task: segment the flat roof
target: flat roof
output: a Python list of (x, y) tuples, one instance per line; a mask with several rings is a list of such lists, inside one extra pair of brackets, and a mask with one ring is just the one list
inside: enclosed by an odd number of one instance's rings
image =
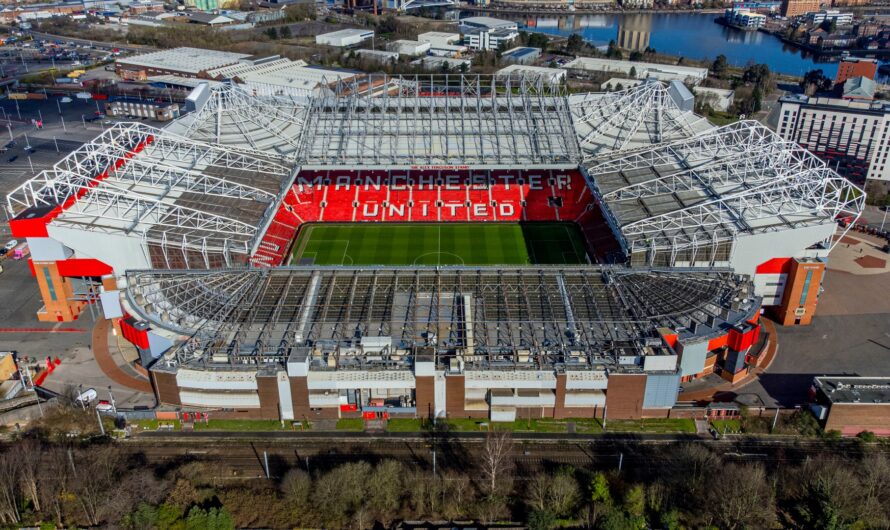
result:
[(467, 17), (459, 20), (459, 24), (467, 24), (479, 26), (483, 26), (494, 29), (514, 26), (518, 26), (518, 23), (508, 20), (500, 19), (484, 16), (475, 16), (471, 17)]
[(542, 51), (540, 48), (528, 47), (518, 47), (502, 52), (502, 57), (506, 56), (523, 57), (535, 53), (539, 53)]
[(171, 70), (194, 74), (236, 63), (251, 56), (246, 54), (185, 47), (181, 47), (116, 60), (118, 64), (165, 70)]
[(372, 34), (375, 32), (373, 30), (354, 28), (346, 28), (348, 29), (343, 29), (332, 32), (317, 35), (317, 37), (332, 38), (340, 38), (354, 36), (363, 36), (368, 34)]
[(871, 377), (822, 376), (814, 378), (814, 385), (822, 391), (832, 404), (869, 404), (890, 405), (890, 377)]
[(600, 71), (624, 71), (634, 67), (638, 72), (645, 70), (680, 75), (690, 77), (703, 78), (707, 76), (708, 72), (707, 68), (640, 62), (589, 57), (579, 57), (565, 65), (565, 68)]

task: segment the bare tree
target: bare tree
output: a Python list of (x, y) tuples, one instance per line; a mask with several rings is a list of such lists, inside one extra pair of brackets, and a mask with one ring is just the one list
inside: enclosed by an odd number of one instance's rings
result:
[(18, 461), (20, 482), (23, 491), (30, 499), (36, 511), (41, 511), (40, 497), (38, 487), (39, 483), (38, 476), (42, 463), (42, 447), (39, 441), (32, 439), (24, 439), (14, 445), (12, 451), (12, 455)]
[(64, 494), (68, 489), (72, 471), (66, 450), (58, 446), (49, 446), (44, 454), (43, 463), (39, 470), (38, 476), (39, 492), (41, 499), (41, 504), (45, 517), (52, 517), (57, 526), (62, 527), (64, 516)]
[(9, 452), (0, 455), (0, 522), (12, 526), (16, 525), (20, 522), (19, 499), (19, 466), (14, 455)]
[(485, 441), (481, 458), (481, 464), (482, 472), (486, 480), (489, 494), (493, 494), (497, 491), (499, 482), (503, 477), (512, 468), (512, 461), (511, 454), (513, 447), (513, 443), (511, 433), (505, 430), (499, 431), (493, 430), (488, 432)]

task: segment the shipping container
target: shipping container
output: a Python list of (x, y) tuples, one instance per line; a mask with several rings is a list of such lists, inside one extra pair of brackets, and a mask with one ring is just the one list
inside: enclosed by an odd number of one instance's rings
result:
[(27, 97), (27, 93), (9, 93), (8, 95), (9, 99), (16, 100), (24, 100), (28, 99)]
[(28, 93), (27, 95), (27, 99), (30, 100), (45, 100), (47, 99), (47, 95), (43, 93)]

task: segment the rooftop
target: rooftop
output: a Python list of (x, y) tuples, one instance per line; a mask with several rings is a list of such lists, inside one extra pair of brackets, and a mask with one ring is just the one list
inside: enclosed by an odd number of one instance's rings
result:
[(118, 64), (148, 68), (177, 71), (196, 75), (200, 72), (236, 63), (240, 60), (249, 57), (249, 54), (245, 54), (187, 47), (181, 47), (116, 60)]
[[(676, 272), (588, 266), (541, 268), (485, 267), (403, 268), (295, 267), (202, 271), (131, 271), (127, 273), (127, 299), (131, 310), (160, 327), (193, 337), (168, 356), (168, 361), (213, 369), (219, 355), (227, 356), (220, 368), (278, 363), (323, 353), (334, 355), (321, 368), (404, 368), (417, 352), (444, 366), (458, 355), (469, 369), (505, 368), (544, 369), (558, 365), (586, 371), (596, 366), (618, 367), (619, 357), (673, 354), (659, 334), (658, 327), (709, 332), (750, 319), (760, 306), (750, 283), (724, 271)], [(708, 340), (709, 336), (689, 332), (690, 340)]]
[(470, 25), (486, 27), (492, 29), (515, 27), (518, 26), (516, 22), (484, 16), (474, 16), (460, 19), (459, 23), (463, 25)]
[(846, 377), (823, 376), (814, 378), (814, 385), (823, 392), (832, 404), (875, 404), (890, 405), (890, 377)]
[[(646, 251), (651, 261), (660, 249), (669, 250), (674, 259), (677, 251), (711, 244), (725, 257), (716, 261), (727, 261), (736, 235), (742, 233), (758, 233), (809, 225), (833, 224), (836, 217), (847, 212), (852, 215), (861, 210), (864, 195), (846, 180), (833, 173), (823, 162), (801, 147), (783, 140), (772, 131), (754, 121), (742, 121), (709, 131), (692, 138), (665, 143), (625, 154), (620, 152), (589, 165), (588, 174), (595, 192), (608, 209), (608, 215), (621, 234), (627, 249), (631, 254)], [(720, 250), (721, 242), (728, 247)]]

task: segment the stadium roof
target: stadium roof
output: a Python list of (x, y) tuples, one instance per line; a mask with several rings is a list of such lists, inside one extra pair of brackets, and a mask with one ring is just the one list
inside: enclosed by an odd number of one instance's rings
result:
[(803, 225), (831, 223), (841, 214), (857, 216), (863, 207), (864, 193), (829, 169), (823, 162), (798, 145), (783, 140), (773, 132), (755, 121), (740, 121), (691, 138), (657, 145), (629, 153), (618, 153), (591, 163), (587, 169), (593, 189), (608, 209), (607, 215), (620, 233), (629, 252), (650, 251), (650, 264), (658, 251), (669, 249), (675, 251), (732, 240), (740, 233), (755, 233), (785, 229)]
[(690, 137), (713, 127), (705, 118), (679, 108), (664, 85), (659, 82), (648, 82), (617, 92), (578, 94), (568, 97), (579, 145), (585, 158), (599, 157), (614, 151), (627, 150)]
[[(536, 369), (559, 365), (569, 369), (588, 369), (595, 365), (618, 365), (621, 357), (670, 354), (657, 329), (664, 327), (704, 340), (752, 317), (760, 302), (753, 297), (753, 285), (727, 272), (705, 271), (681, 272), (588, 266), (551, 268), (304, 268), (198, 271), (128, 271), (127, 299), (132, 311), (159, 326), (191, 337), (168, 358), (182, 364), (209, 368), (305, 361), (321, 350), (338, 354), (337, 369), (402, 366), (417, 355), (444, 365), (457, 355), (464, 364), (480, 367), (506, 367)], [(384, 355), (363, 356), (361, 346), (370, 343), (387, 346)]]
[(238, 148), (247, 147), (257, 152), (294, 160), (299, 152), (302, 135), (306, 127), (308, 110), (307, 100), (288, 97), (268, 96), (258, 97), (233, 84), (226, 83), (216, 87), (200, 87), (196, 90), (209, 90), (209, 97), (200, 108), (171, 123), (166, 130), (184, 137), (200, 141)]
[[(33, 208), (61, 207), (52, 224), (105, 233), (118, 233), (140, 237), (165, 253), (153, 256), (153, 262), (160, 267), (230, 265), (228, 253), (247, 255), (269, 206), (275, 203), (283, 181), (291, 171), (283, 160), (250, 150), (206, 144), (138, 123), (115, 125), (68, 155), (50, 169), (27, 181), (7, 196), (9, 211), (16, 215)], [(170, 246), (180, 249), (177, 256), (166, 253)]]

